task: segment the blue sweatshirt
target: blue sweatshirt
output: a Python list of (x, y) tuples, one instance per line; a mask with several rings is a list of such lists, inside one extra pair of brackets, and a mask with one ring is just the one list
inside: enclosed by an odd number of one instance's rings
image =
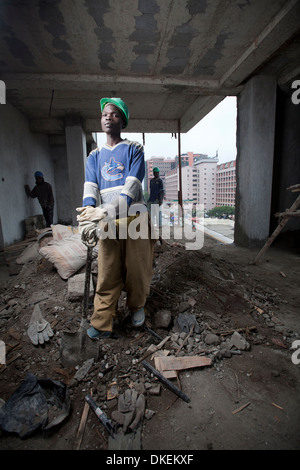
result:
[(144, 150), (141, 144), (125, 139), (112, 148), (106, 144), (101, 147), (94, 150), (89, 154), (86, 166), (86, 170), (83, 200), (83, 206), (91, 205), (96, 206), (102, 205), (104, 207), (117, 199), (120, 195), (125, 197), (129, 206), (133, 203), (144, 203), (142, 187), (142, 183), (145, 173)]

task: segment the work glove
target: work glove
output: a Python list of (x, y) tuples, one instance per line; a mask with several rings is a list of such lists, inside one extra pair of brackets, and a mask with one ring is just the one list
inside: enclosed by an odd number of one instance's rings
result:
[(31, 341), (34, 345), (43, 344), (48, 341), (54, 334), (50, 325), (48, 321), (43, 318), (39, 305), (35, 305), (29, 324), (28, 328), (27, 333)]
[(81, 221), (83, 222), (79, 222), (78, 230), (80, 235), (81, 235), (81, 241), (88, 247), (92, 247), (96, 245), (100, 237), (100, 229), (98, 225), (98, 223), (87, 221)]
[(138, 395), (135, 389), (127, 389), (124, 394), (120, 394), (118, 401), (118, 410), (112, 412), (112, 419), (122, 426), (123, 426), (123, 431), (125, 434), (127, 430), (134, 431), (138, 426), (142, 419), (144, 415), (145, 407), (145, 398), (143, 394)]
[(93, 222), (98, 222), (107, 216), (107, 211), (104, 209), (99, 207), (85, 206), (87, 207), (82, 207), (76, 208), (76, 211), (80, 213), (77, 217), (77, 221), (80, 222), (88, 221)]

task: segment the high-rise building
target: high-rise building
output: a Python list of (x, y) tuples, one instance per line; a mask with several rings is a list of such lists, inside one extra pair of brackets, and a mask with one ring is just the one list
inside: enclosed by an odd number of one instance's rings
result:
[(216, 206), (235, 206), (236, 179), (236, 161), (235, 160), (224, 163), (217, 165), (216, 184)]
[[(218, 160), (216, 157), (211, 158), (203, 155), (197, 155), (196, 158), (190, 158), (191, 165), (183, 165), (181, 170), (182, 178), (182, 199), (184, 203), (202, 204), (205, 211), (209, 210), (216, 206), (216, 172)], [(165, 198), (167, 202), (171, 202), (178, 201), (179, 179), (179, 168), (177, 167), (165, 175)], [(195, 156), (191, 153), (193, 157)]]
[[(226, 163), (218, 164), (218, 157), (209, 157), (206, 155), (189, 152), (181, 156), (182, 196), (183, 203), (202, 204), (205, 212), (217, 206), (235, 206), (236, 176), (236, 161), (234, 160)], [(165, 193), (165, 198), (166, 202), (178, 202), (179, 180), (179, 176), (178, 155), (173, 159), (165, 159), (161, 157), (155, 157), (146, 161), (147, 171), (145, 179), (147, 183), (146, 189), (149, 185), (150, 180), (153, 176), (153, 167), (158, 166), (160, 170), (160, 175), (164, 181)]]
[(205, 212), (215, 207), (216, 203), (216, 178), (218, 159), (217, 157), (203, 157), (196, 162), (194, 166), (198, 169), (198, 204), (202, 204)]

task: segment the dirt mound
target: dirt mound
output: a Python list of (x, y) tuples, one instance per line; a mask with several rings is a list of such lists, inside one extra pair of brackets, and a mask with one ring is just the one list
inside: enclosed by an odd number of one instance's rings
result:
[[(68, 293), (68, 281), (62, 279), (52, 264), (42, 257), (28, 261), (1, 287), (0, 308), (0, 337), (6, 346), (6, 365), (0, 366), (0, 398), (6, 402), (28, 372), (38, 377), (60, 381), (67, 385), (71, 404), (70, 416), (53, 432), (38, 432), (26, 440), (2, 431), (0, 449), (73, 449), (83, 410), (85, 393), (91, 393), (97, 403), (109, 418), (118, 407), (118, 397), (129, 388), (146, 397), (146, 412), (140, 428), (140, 446), (144, 449), (252, 449), (256, 448), (291, 449), (299, 447), (298, 427), (299, 419), (299, 367), (290, 360), (292, 343), (298, 338), (298, 324), (299, 290), (295, 291), (299, 276), (299, 261), (295, 255), (277, 255), (260, 266), (252, 266), (248, 263), (254, 253), (233, 247), (223, 247), (207, 239), (204, 248), (198, 251), (186, 251), (184, 245), (169, 240), (155, 246), (154, 273), (147, 308), (146, 329), (133, 330), (130, 324), (125, 291), (120, 298), (115, 326), (115, 338), (99, 342), (99, 356), (81, 376), (77, 374), (83, 364), (78, 364), (77, 368), (64, 368), (59, 360), (62, 331), (78, 331), (82, 310), (82, 300), (70, 300)], [(147, 360), (153, 367), (157, 364), (152, 354), (163, 339), (167, 340), (158, 350), (162, 356), (182, 359), (179, 368), (169, 380), (189, 397), (190, 401), (186, 403), (145, 368), (142, 361)], [(54, 331), (54, 336), (42, 346), (33, 346), (27, 334), (28, 324), (36, 302)], [(107, 432), (92, 411), (88, 417), (81, 448), (86, 449), (108, 449), (110, 445)], [(187, 368), (186, 358), (203, 357), (212, 360), (209, 366)], [(94, 282), (97, 274), (95, 262), (93, 269)], [(14, 253), (11, 249), (10, 258), (13, 264)]]

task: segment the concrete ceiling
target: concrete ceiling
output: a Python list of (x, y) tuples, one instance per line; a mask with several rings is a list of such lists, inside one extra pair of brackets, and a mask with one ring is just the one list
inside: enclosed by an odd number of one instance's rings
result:
[(53, 134), (64, 134), (65, 118), (70, 115), (80, 117), (87, 133), (100, 131), (99, 98), (106, 96), (120, 96), (128, 103), (131, 116), (128, 132), (178, 132), (178, 121), (182, 132), (186, 132), (198, 122), (226, 96), (238, 94), (247, 79), (256, 73), (274, 75), (283, 88), (300, 74), (300, 0), (50, 0), (0, 0), (0, 79), (6, 83), (6, 99), (29, 118), (31, 130)]

